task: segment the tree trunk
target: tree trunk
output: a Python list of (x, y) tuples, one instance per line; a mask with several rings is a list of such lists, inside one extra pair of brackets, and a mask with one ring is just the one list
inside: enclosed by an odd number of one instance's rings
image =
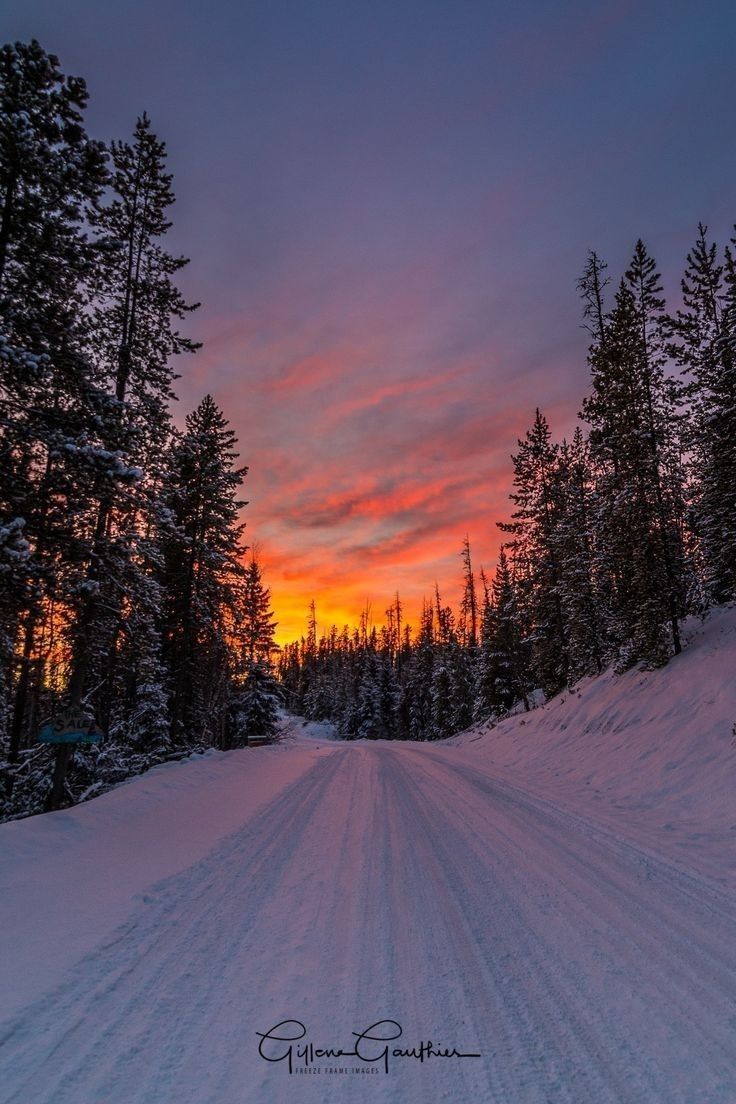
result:
[(0, 294), (2, 293), (2, 289), (7, 261), (8, 247), (10, 243), (12, 218), (17, 180), (17, 171), (13, 171), (7, 183), (3, 200), (2, 218), (0, 222)]
[(35, 640), (35, 631), (37, 616), (35, 611), (31, 611), (25, 628), (23, 649), (20, 661), (20, 671), (17, 684), (11, 726), (8, 758), (11, 763), (17, 762), (19, 755), (21, 740), (30, 684), (31, 661)]
[(70, 743), (64, 743), (57, 746), (56, 750), (51, 792), (47, 801), (47, 811), (54, 811), (59, 809), (63, 801), (67, 771), (73, 753), (74, 745)]

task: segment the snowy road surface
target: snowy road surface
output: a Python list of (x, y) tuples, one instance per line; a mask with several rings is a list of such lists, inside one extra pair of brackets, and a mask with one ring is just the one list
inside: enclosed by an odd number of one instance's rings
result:
[[(0, 1029), (0, 1101), (15, 1104), (269, 1104), (344, 1101), (542, 1104), (732, 1104), (736, 1099), (736, 924), (733, 898), (724, 889), (634, 846), (623, 838), (491, 776), (489, 768), (457, 761), (452, 747), (337, 743), (280, 752), (284, 762), (301, 754), (300, 768), (274, 799), (243, 816), (205, 855), (140, 894), (124, 922), (95, 943), (52, 989), (41, 992)], [(404, 1031), (396, 1046), (409, 1048), (431, 1039), (435, 1047), (480, 1053), (480, 1058), (390, 1057), (389, 1069), (354, 1058), (315, 1058), (311, 1073), (301, 1073), (294, 1042), (294, 1071), (258, 1055), (259, 1036), (286, 1019), (304, 1024), (304, 1044), (350, 1050), (357, 1034), (379, 1021), (395, 1020)], [(270, 1056), (286, 1055), (289, 1043), (263, 1043)], [(364, 1057), (380, 1055), (383, 1044), (363, 1042)]]

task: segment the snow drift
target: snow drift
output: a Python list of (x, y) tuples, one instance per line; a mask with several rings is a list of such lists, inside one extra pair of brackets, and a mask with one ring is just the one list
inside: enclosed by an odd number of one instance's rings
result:
[(585, 680), (529, 713), (512, 716), (493, 727), (484, 723), (453, 739), (458, 755), (486, 764), (492, 772), (571, 809), (606, 822), (664, 854), (723, 882), (736, 882), (736, 608), (715, 609), (705, 622), (693, 619), (686, 625), (686, 648), (664, 668), (652, 671), (632, 670), (617, 676), (611, 669), (599, 677)]

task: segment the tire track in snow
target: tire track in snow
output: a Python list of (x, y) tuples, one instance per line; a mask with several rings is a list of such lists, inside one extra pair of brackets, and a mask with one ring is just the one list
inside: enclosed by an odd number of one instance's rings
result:
[[(506, 831), (505, 838), (510, 849), (526, 838), (518, 832), (532, 822), (538, 831), (527, 839), (554, 838), (556, 854), (565, 859), (565, 880), (568, 887), (577, 882), (580, 902), (588, 906), (597, 900), (607, 915), (617, 914), (619, 929), (629, 927), (632, 941), (646, 947), (646, 955), (658, 957), (665, 968), (676, 956), (681, 967), (670, 980), (683, 986), (687, 1010), (692, 1011), (694, 998), (700, 997), (705, 1009), (719, 996), (731, 1003), (736, 986), (736, 957), (723, 954), (723, 949), (732, 943), (734, 932), (734, 902), (722, 889), (640, 849), (582, 818), (568, 816), (541, 799), (535, 798), (505, 783), (497, 785), (481, 772), (453, 765), (450, 774), (443, 777), (443, 792), (453, 791), (454, 775), (469, 783), (491, 799), (485, 807), (493, 812), (493, 818), (486, 816), (479, 835), (502, 831), (502, 823), (497, 814), (503, 809), (505, 821), (515, 826), (515, 835)], [(539, 863), (539, 848), (526, 847), (523, 864), (525, 870), (535, 865), (541, 877), (545, 862)], [(667, 945), (663, 951), (660, 938), (653, 942), (650, 937), (656, 929), (667, 932)]]
[(480, 862), (457, 827), (457, 817), (449, 816), (429, 787), (419, 787), (411, 771), (399, 760), (396, 771), (397, 801), (403, 805), (413, 838), (421, 841), (424, 872), (436, 899), (443, 891), (449, 903), (442, 914), (447, 926), (444, 943), (454, 951), (454, 964), (478, 1029), (489, 1042), (502, 1033), (503, 1048), (491, 1063), (491, 1081), (498, 1085), (492, 1098), (504, 1101), (529, 1100), (571, 1104), (589, 1100), (607, 1104), (626, 1104), (621, 1075), (609, 1060), (605, 1049), (599, 1053), (586, 1023), (565, 1000), (559, 963), (530, 927), (522, 905), (524, 897), (505, 878), (506, 852)]
[[(255, 927), (267, 902), (277, 896), (287, 867), (295, 863), (293, 841), (303, 835), (342, 767), (344, 754), (341, 749), (324, 759), (278, 798), (275, 804), (235, 832), (199, 863), (156, 886), (114, 938), (83, 963), (78, 975), (32, 1007), (1, 1033), (0, 1052), (7, 1076), (0, 1075), (0, 1100), (9, 1104), (31, 1104), (36, 1101), (76, 1104), (187, 1099), (173, 1095), (187, 1047), (179, 1041), (200, 1042), (195, 1033), (200, 1019), (207, 1022), (242, 960), (244, 946), (257, 954), (257, 940), (249, 943), (248, 932)], [(247, 1026), (238, 1022), (239, 1048), (244, 1049)], [(248, 992), (250, 978), (241, 975), (239, 991)], [(217, 1046), (218, 1029), (205, 1042)], [(6, 1095), (1, 1085), (14, 1085), (12, 1095)]]
[[(199, 862), (145, 893), (126, 924), (77, 967), (75, 973), (0, 1032), (1, 1104), (283, 1104), (370, 1100), (372, 1104), (456, 1104), (732, 1104), (736, 1097), (734, 910), (728, 895), (587, 821), (452, 759), (451, 753), (402, 745), (336, 745), (326, 748), (310, 770)], [(256, 1056), (256, 1033), (286, 1018), (302, 1019), (316, 1045), (350, 1045), (353, 1032), (385, 1017), (402, 1022), (405, 1046), (431, 1037), (436, 1044), (482, 1051), (483, 1060), (396, 1061), (389, 1076), (290, 1076)]]
[[(736, 969), (734, 904), (720, 888), (639, 850), (591, 824), (559, 812), (547, 803), (502, 784), (497, 789), (487, 776), (436, 754), (409, 753), (407, 772), (424, 799), (440, 809), (431, 819), (436, 824), (441, 814), (453, 823), (482, 864), (489, 851), (503, 859), (509, 899), (525, 904), (524, 919), (545, 947), (542, 969), (556, 963), (559, 976), (553, 984), (571, 987), (558, 994), (559, 1018), (570, 1014), (576, 1005), (584, 1019), (597, 1020), (600, 1036), (623, 1070), (628, 1069), (631, 1088), (612, 1099), (712, 1104), (736, 1100)], [(553, 904), (545, 909), (541, 893)]]

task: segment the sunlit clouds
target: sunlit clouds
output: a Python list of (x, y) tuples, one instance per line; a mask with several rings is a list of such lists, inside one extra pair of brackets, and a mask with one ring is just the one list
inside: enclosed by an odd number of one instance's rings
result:
[(583, 2), (445, 5), (370, 3), (169, 5), (35, 1), (17, 8), (6, 37), (30, 38), (42, 24), (67, 71), (87, 73), (91, 93), (89, 129), (105, 138), (126, 136), (144, 108), (168, 146), (177, 199), (170, 242), (193, 262), (180, 276), (186, 295), (203, 306), (185, 325), (204, 349), (180, 365), (178, 421), (209, 391), (228, 414), (249, 471), (244, 490), (249, 540), (258, 543), (280, 623), (280, 640), (302, 633), (309, 599), (316, 598), (320, 626), (354, 621), (368, 600), (378, 621), (398, 588), (412, 618), (437, 581), (450, 602), (458, 601), (461, 540), (467, 531), (477, 566), (493, 567), (500, 541), (495, 521), (507, 515), (512, 452), (540, 405), (557, 437), (571, 433), (587, 383), (586, 346), (575, 285), (589, 249), (599, 250), (617, 279), (642, 234), (672, 291), (700, 219), (721, 239), (732, 225), (736, 161), (729, 117), (734, 10), (728, 0), (716, 0), (705, 19), (687, 5)]
[[(447, 303), (433, 312), (430, 295), (422, 308), (415, 293), (395, 296), (357, 312), (348, 288), (324, 305), (320, 324), (299, 324), (291, 334), (288, 317), (278, 319), (271, 304), (260, 324), (247, 320), (241, 333), (232, 327), (206, 346), (183, 387), (212, 386), (239, 433), (244, 460), (251, 466), (246, 482), (248, 531), (257, 542), (275, 598), (282, 640), (303, 632), (308, 601), (315, 598), (320, 625), (352, 623), (369, 602), (377, 622), (398, 589), (410, 617), (416, 617), (423, 595), (430, 595), (436, 581), (454, 603), (459, 585), (459, 550), (464, 533), (469, 532), (476, 562), (492, 569), (499, 541), (495, 521), (507, 514), (510, 454), (529, 417), (528, 404), (520, 399), (507, 353), (493, 351), (491, 332), (473, 348), (457, 333)], [(416, 313), (426, 316), (421, 330), (417, 331)]]

